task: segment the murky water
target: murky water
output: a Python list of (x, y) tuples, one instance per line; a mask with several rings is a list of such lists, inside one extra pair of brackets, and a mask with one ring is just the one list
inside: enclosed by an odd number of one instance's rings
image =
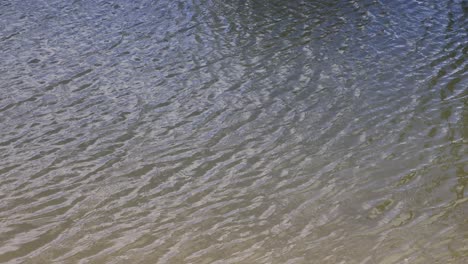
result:
[(134, 1), (31, 1), (1, 0), (0, 13), (0, 263), (382, 263), (467, 263), (468, 255), (468, 35), (468, 1), (456, 0), (271, 1), (252, 0)]

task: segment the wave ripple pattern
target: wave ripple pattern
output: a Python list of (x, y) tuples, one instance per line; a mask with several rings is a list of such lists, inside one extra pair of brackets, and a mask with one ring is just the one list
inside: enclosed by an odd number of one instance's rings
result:
[(183, 0), (136, 1), (72, 0), (0, 0), (0, 263), (136, 263), (290, 264), (301, 263), (468, 263), (468, 30), (468, 0), (312, 0)]

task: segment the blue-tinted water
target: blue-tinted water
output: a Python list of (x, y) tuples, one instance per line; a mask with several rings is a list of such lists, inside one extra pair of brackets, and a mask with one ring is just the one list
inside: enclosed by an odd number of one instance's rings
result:
[(0, 263), (369, 263), (466, 263), (468, 256), (468, 143), (468, 108), (467, 37), (468, 2), (459, 0), (279, 1), (241, 0), (183, 1), (1, 0), (0, 9)]

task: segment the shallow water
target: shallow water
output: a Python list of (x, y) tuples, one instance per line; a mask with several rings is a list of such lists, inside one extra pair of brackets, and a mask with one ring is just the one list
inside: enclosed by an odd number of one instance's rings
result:
[(468, 63), (468, 1), (455, 0), (271, 1), (252, 0), (134, 1), (25, 1), (0, 0), (0, 262), (12, 263), (467, 263), (468, 255)]

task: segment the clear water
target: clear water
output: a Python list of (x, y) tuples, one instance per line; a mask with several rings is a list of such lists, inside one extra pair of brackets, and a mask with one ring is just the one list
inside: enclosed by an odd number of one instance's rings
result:
[(468, 79), (468, 1), (454, 0), (271, 1), (253, 0), (126, 1), (1, 0), (0, 13), (0, 263), (404, 263), (468, 263)]

